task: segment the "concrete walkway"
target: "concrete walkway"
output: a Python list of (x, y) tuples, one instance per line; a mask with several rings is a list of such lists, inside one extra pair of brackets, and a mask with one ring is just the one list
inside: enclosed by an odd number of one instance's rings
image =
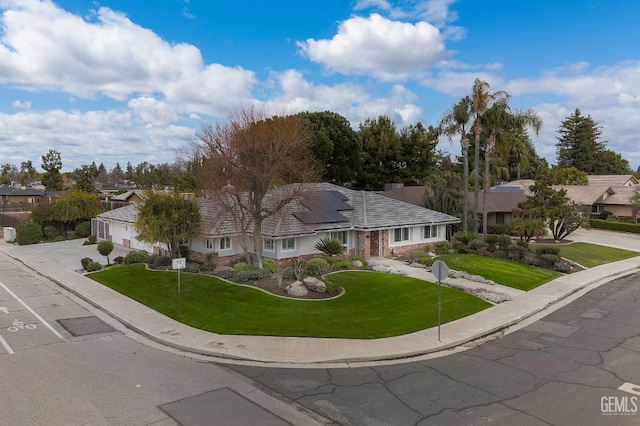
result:
[[(516, 295), (512, 300), (492, 307), (473, 315), (442, 325), (440, 342), (437, 337), (437, 327), (401, 336), (370, 340), (350, 339), (290, 338), (276, 337), (220, 335), (189, 327), (154, 311), (76, 272), (80, 256), (87, 250), (95, 260), (101, 258), (93, 246), (81, 246), (82, 242), (63, 242), (60, 246), (19, 246), (0, 242), (0, 250), (34, 270), (47, 277), (106, 312), (129, 327), (154, 340), (173, 347), (218, 358), (222, 361), (297, 366), (321, 365), (348, 366), (354, 363), (399, 360), (454, 348), (516, 324), (588, 286), (600, 285), (618, 277), (640, 270), (640, 257), (612, 263), (562, 277), (528, 292)], [(640, 251), (640, 236), (594, 230), (581, 230), (571, 235), (571, 240), (587, 241)], [(423, 270), (413, 267), (412, 276), (433, 281), (435, 277)]]

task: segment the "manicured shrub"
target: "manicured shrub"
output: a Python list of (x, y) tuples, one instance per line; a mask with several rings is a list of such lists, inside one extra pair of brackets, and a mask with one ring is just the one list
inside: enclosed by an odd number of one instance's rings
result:
[(340, 260), (335, 262), (332, 264), (334, 270), (344, 270), (353, 268), (353, 264), (352, 261), (344, 260)]
[(296, 278), (296, 276), (294, 268), (290, 267), (285, 267), (282, 272), (282, 276), (284, 280), (295, 280)]
[(277, 268), (277, 264), (275, 260), (270, 258), (263, 258), (263, 268), (270, 273), (275, 273), (275, 272)]
[(423, 250), (416, 250), (409, 253), (409, 261), (410, 263), (414, 263), (419, 262), (420, 259), (426, 256), (429, 256), (427, 252)]
[(210, 252), (206, 254), (205, 259), (203, 266), (203, 269), (207, 271), (212, 271), (216, 269), (218, 264), (218, 253), (216, 252)]
[(157, 255), (152, 255), (147, 259), (147, 263), (155, 267), (164, 267), (171, 266), (172, 264), (172, 260), (169, 256)]
[(249, 270), (250, 268), (249, 264), (247, 262), (243, 261), (238, 261), (234, 266), (234, 270), (236, 273)]
[(192, 262), (188, 262), (185, 266), (184, 271), (190, 273), (199, 273), (201, 270), (201, 265), (197, 263)]
[(116, 256), (118, 257), (114, 258), (114, 263), (119, 264), (123, 264), (124, 260), (123, 256)]
[(107, 258), (107, 264), (109, 264), (109, 254), (113, 251), (114, 247), (113, 243), (110, 241), (103, 241), (98, 244), (97, 249), (99, 253)]
[(51, 225), (50, 225), (43, 227), (43, 232), (45, 239), (50, 240), (55, 240), (59, 235), (59, 233), (56, 227)]
[(535, 260), (537, 263), (536, 267), (537, 266), (548, 269), (554, 269), (556, 263), (558, 262), (559, 258), (557, 255), (549, 254), (541, 254), (537, 256), (536, 256)]
[(84, 245), (91, 245), (96, 244), (97, 238), (95, 235), (89, 235), (87, 239), (83, 244)]
[(94, 260), (88, 257), (85, 257), (81, 259), (81, 264), (83, 268), (83, 269), (88, 270), (87, 268), (89, 264), (90, 263)]
[(434, 249), (437, 255), (447, 254), (451, 252), (453, 248), (450, 242), (445, 240), (441, 241), (439, 241), (435, 243), (434, 244)]
[(102, 269), (102, 265), (98, 262), (96, 261), (93, 261), (89, 262), (86, 268), (87, 272), (92, 272), (97, 271)]
[(511, 244), (508, 248), (506, 252), (509, 259), (516, 260), (523, 260), (526, 252), (526, 248), (520, 245), (516, 244)]
[(511, 238), (507, 235), (492, 235), (487, 235), (487, 244), (489, 252), (502, 251), (506, 251), (511, 244), (512, 243)]
[(355, 256), (351, 257), (351, 259), (352, 262), (357, 261), (363, 262), (362, 263), (364, 267), (368, 266), (368, 262), (364, 257), (360, 256)]
[(39, 243), (43, 238), (43, 234), (42, 229), (40, 225), (36, 223), (31, 221), (27, 221), (19, 225), (16, 231), (16, 240), (19, 245), (26, 245)]
[(229, 270), (223, 270), (216, 272), (216, 275), (221, 278), (225, 279), (229, 279), (233, 278), (234, 274), (234, 272)]
[(482, 238), (477, 237), (470, 242), (469, 247), (470, 250), (478, 252), (486, 250), (488, 248), (488, 244), (483, 241)]
[(253, 280), (259, 280), (267, 278), (271, 275), (268, 270), (262, 269), (250, 269), (242, 271), (236, 273), (236, 280), (239, 282), (247, 282)]
[(147, 263), (147, 260), (149, 256), (147, 252), (142, 250), (133, 250), (135, 251), (130, 251), (124, 258), (123, 263), (126, 264), (143, 263)]
[(308, 260), (305, 265), (306, 267), (306, 271), (307, 275), (316, 277), (320, 277), (325, 274), (329, 272), (329, 265), (326, 259), (319, 257), (313, 258)]
[(590, 220), (590, 226), (594, 228), (601, 229), (605, 229), (618, 231), (625, 232), (636, 233), (640, 233), (640, 225), (629, 223), (606, 221), (595, 219)]
[(539, 246), (535, 248), (536, 257), (537, 256), (543, 255), (545, 254), (549, 254), (557, 256), (559, 256), (560, 252), (560, 247), (552, 246)]
[(432, 266), (435, 261), (435, 259), (430, 256), (425, 256), (421, 258), (420, 258), (418, 262), (423, 265), (428, 266)]
[(75, 228), (75, 233), (77, 237), (82, 238), (88, 237), (91, 233), (91, 222), (87, 221), (83, 221), (85, 222), (80, 222)]

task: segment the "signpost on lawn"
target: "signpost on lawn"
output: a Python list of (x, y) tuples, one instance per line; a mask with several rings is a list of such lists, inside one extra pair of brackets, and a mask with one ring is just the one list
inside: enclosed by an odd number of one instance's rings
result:
[(181, 314), (181, 290), (180, 273), (181, 269), (184, 269), (186, 265), (186, 258), (176, 258), (172, 260), (172, 269), (177, 269), (178, 271), (178, 312), (180, 316)]
[(440, 260), (436, 260), (432, 266), (432, 272), (437, 279), (438, 289), (438, 341), (441, 341), (441, 293), (441, 281), (448, 276), (449, 268), (444, 262)]

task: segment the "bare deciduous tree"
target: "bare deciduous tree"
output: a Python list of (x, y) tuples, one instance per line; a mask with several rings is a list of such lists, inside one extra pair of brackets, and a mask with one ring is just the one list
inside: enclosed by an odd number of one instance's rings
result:
[(311, 150), (311, 133), (302, 119), (294, 116), (284, 116), (266, 117), (264, 111), (249, 107), (238, 110), (225, 124), (207, 125), (196, 133), (197, 141), (196, 145), (203, 158), (201, 182), (206, 196), (224, 203), (236, 222), (236, 230), (243, 240), (242, 247), (248, 255), (249, 237), (253, 238), (253, 257), (247, 259), (262, 269), (262, 224), (265, 219), (278, 214), (304, 191), (309, 189), (307, 183), (318, 181), (320, 173), (314, 162)]

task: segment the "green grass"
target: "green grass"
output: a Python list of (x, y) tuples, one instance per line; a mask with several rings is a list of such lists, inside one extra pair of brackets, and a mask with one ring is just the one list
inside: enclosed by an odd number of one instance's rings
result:
[(570, 260), (588, 268), (626, 259), (633, 257), (640, 256), (639, 252), (632, 251), (604, 246), (581, 242), (574, 242), (574, 243), (559, 245), (560, 249), (560, 256)]
[[(437, 285), (408, 277), (382, 273), (355, 271), (342, 272), (331, 275), (332, 283), (345, 289), (343, 296), (326, 300), (295, 300), (277, 297), (254, 288), (236, 285), (213, 277), (186, 273), (181, 274), (181, 315), (178, 314), (177, 273), (172, 271), (149, 271), (143, 264), (117, 266), (87, 276), (159, 312), (196, 328), (222, 334), (313, 337), (360, 338), (368, 339), (400, 335), (432, 327), (437, 325)], [(470, 315), (491, 306), (488, 302), (458, 290), (442, 286), (442, 324)]]
[(497, 283), (518, 289), (528, 291), (561, 276), (561, 273), (531, 266), (515, 262), (502, 259), (492, 258), (471, 254), (448, 254), (437, 257), (438, 259), (444, 261), (451, 270), (464, 271), (470, 274), (482, 276)]

